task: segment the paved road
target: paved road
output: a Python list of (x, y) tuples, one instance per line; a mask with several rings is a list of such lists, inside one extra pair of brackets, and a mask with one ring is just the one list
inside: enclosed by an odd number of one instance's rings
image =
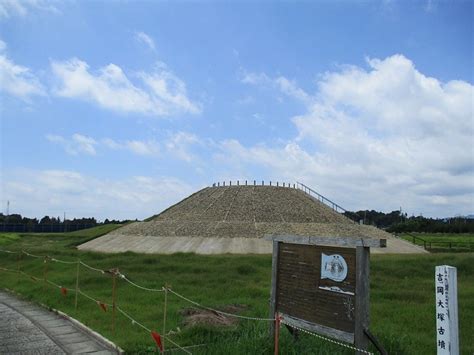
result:
[(91, 335), (65, 318), (37, 305), (23, 301), (9, 293), (0, 290), (0, 354), (76, 354), (85, 353), (97, 355), (101, 354), (117, 354), (116, 350), (96, 337)]

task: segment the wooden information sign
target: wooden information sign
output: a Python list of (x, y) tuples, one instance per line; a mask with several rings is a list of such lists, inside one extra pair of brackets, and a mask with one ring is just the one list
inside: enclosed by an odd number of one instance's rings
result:
[[(303, 237), (297, 236), (270, 236), (265, 239), (273, 241), (271, 317), (280, 316), (286, 325), (316, 333), (353, 344), (360, 349), (367, 349), (368, 345), (367, 331), (369, 326), (369, 247), (386, 247), (386, 240), (346, 238)], [(273, 326), (272, 331), (273, 337), (275, 330)]]

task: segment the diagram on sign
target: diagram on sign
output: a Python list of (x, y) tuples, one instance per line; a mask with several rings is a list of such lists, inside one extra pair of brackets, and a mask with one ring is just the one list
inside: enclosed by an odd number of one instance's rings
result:
[(340, 254), (328, 255), (321, 253), (321, 279), (330, 279), (337, 282), (342, 282), (346, 278), (348, 269), (347, 264), (344, 258)]
[[(338, 254), (328, 255), (321, 253), (321, 280), (325, 279), (329, 279), (337, 282), (341, 282), (345, 280), (347, 276), (348, 271), (348, 267), (346, 261), (342, 256)], [(349, 295), (354, 295), (354, 292), (344, 290), (337, 286), (319, 286), (319, 289)]]

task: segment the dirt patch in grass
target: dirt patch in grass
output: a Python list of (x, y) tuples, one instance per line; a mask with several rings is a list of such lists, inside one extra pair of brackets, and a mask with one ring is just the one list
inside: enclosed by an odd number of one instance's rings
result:
[[(183, 318), (183, 325), (186, 327), (191, 327), (199, 325), (209, 326), (224, 327), (228, 327), (236, 325), (238, 322), (238, 318), (226, 315), (218, 312), (205, 309), (189, 308), (181, 309), (180, 313)], [(232, 314), (237, 314), (242, 311), (248, 308), (246, 305), (235, 304), (237, 305), (228, 305), (218, 310), (220, 311)]]

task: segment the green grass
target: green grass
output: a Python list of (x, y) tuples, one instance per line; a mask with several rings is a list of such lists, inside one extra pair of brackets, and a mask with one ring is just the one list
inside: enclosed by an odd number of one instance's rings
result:
[[(427, 248), (434, 252), (459, 251), (469, 252), (470, 251), (474, 251), (474, 233), (409, 233), (407, 234), (402, 234), (401, 237), (406, 240), (421, 246), (426, 245)], [(414, 241), (413, 235), (416, 237)]]
[(6, 245), (20, 238), (20, 237), (18, 234), (14, 233), (0, 233), (0, 245)]
[[(172, 289), (200, 303), (216, 308), (231, 304), (247, 305), (243, 315), (267, 317), (271, 274), (271, 256), (203, 256), (191, 254), (151, 255), (130, 253), (114, 254), (103, 254), (77, 251), (74, 246), (94, 236), (87, 230), (82, 237), (79, 232), (47, 235), (23, 235), (2, 248), (12, 250), (27, 250), (34, 254), (48, 254), (59, 259), (74, 260), (79, 257), (85, 262), (100, 269), (117, 267), (133, 281), (147, 287), (160, 287), (169, 283)], [(474, 327), (474, 266), (472, 254), (458, 254), (398, 255), (372, 255), (371, 260), (371, 328), (391, 354), (433, 354), (435, 350), (434, 266), (448, 264), (458, 267), (458, 280), (461, 347), (463, 354), (472, 354), (474, 350), (472, 331)], [(65, 297), (56, 289), (12, 272), (0, 272), (0, 287), (11, 289), (30, 299), (66, 312), (118, 344), (129, 353), (147, 353), (156, 350), (149, 334), (118, 313), (116, 334), (111, 332), (111, 312), (104, 313), (96, 304), (79, 295), (78, 311), (74, 311), (74, 293)], [(237, 326), (225, 329), (209, 327), (183, 328), (180, 310), (192, 306), (171, 294), (168, 298), (167, 329), (177, 331), (179, 326), (182, 331), (170, 337), (180, 345), (207, 344), (192, 351), (196, 354), (272, 354), (273, 343), (268, 337), (267, 322), (242, 320)], [(117, 302), (123, 309), (145, 325), (160, 332), (163, 322), (164, 293), (143, 292), (119, 279)], [(304, 334), (295, 343), (286, 329), (282, 328), (280, 347), (282, 354), (353, 354), (353, 352)], [(81, 267), (80, 272), (80, 286), (84, 293), (111, 304), (112, 281), (110, 277)], [(50, 281), (74, 289), (76, 266), (49, 262), (47, 275)], [(22, 270), (39, 278), (43, 277), (44, 262), (24, 255), (19, 264)], [(18, 266), (16, 255), (0, 253), (0, 266), (14, 268)]]
[(101, 225), (94, 227), (77, 231), (64, 233), (65, 235), (70, 236), (89, 237), (94, 238), (103, 235), (112, 231), (113, 230), (118, 228), (122, 226), (122, 224), (104, 224), (106, 225)]

